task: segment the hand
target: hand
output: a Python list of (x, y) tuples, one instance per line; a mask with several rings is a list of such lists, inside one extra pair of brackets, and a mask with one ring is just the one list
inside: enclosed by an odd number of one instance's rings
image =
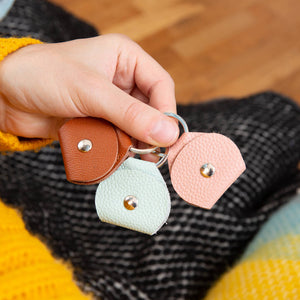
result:
[(136, 139), (152, 145), (167, 146), (175, 142), (178, 136), (178, 127), (175, 121), (161, 113), (164, 112), (176, 112), (176, 105), (173, 81), (168, 73), (152, 58), (135, 43), (125, 36), (117, 34), (110, 34), (97, 37), (54, 44), (38, 44), (24, 47), (9, 55), (0, 64), (0, 130), (24, 137), (36, 137), (57, 139), (57, 131), (68, 118), (89, 116), (103, 118), (110, 121)]

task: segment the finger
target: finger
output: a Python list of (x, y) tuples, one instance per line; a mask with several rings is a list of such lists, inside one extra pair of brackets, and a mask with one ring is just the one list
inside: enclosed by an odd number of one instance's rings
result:
[[(137, 88), (139, 87), (135, 87), (130, 94), (135, 98), (138, 99), (143, 102), (147, 104), (149, 104), (149, 99)], [(151, 157), (145, 156), (146, 157), (142, 159), (152, 161), (154, 160), (149, 158)], [(174, 120), (176, 123), (178, 127), (178, 122), (175, 118)], [(170, 110), (165, 110), (166, 112), (170, 112)], [(152, 157), (155, 155), (151, 155)], [(163, 109), (162, 111), (164, 111)]]
[(140, 101), (129, 95), (105, 79), (94, 78), (94, 80), (87, 81), (76, 86), (78, 95), (76, 106), (86, 115), (97, 117), (101, 117), (113, 123), (133, 137), (139, 140), (147, 143), (153, 145), (167, 146), (175, 142), (179, 133), (178, 127), (174, 121), (160, 112), (156, 109)]
[(15, 135), (24, 137), (29, 138), (50, 138), (58, 140), (58, 131), (61, 126), (67, 121), (67, 119), (47, 117), (40, 115), (18, 111), (14, 111), (10, 110), (6, 115), (4, 129), (4, 131)]
[(174, 83), (171, 77), (166, 70), (139, 46), (135, 44), (136, 50), (135, 82), (138, 87), (143, 94), (150, 99), (149, 104), (155, 108), (163, 112), (172, 112), (176, 113), (176, 107), (175, 88)]
[(144, 95), (138, 88), (138, 87), (135, 86), (133, 90), (131, 91), (130, 95), (135, 98), (143, 102), (144, 103), (148, 104), (149, 102), (149, 98)]

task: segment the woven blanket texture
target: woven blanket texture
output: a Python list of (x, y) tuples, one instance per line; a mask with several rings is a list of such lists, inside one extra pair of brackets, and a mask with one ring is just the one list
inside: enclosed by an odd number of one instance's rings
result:
[(40, 40), (44, 42), (61, 42), (73, 39), (97, 36), (98, 32), (93, 27), (70, 14), (59, 7), (44, 0), (15, 0), (14, 4), (6, 17), (0, 23), (0, 36), (5, 37), (20, 37), (29, 36)]
[[(271, 92), (251, 96), (238, 101), (233, 99), (225, 99), (201, 104), (178, 107), (178, 112), (187, 122), (191, 131), (214, 132), (222, 133), (232, 139), (239, 147), (248, 168), (210, 211), (190, 206), (175, 193), (171, 185), (167, 165), (161, 170), (170, 192), (172, 201), (172, 210), (167, 224), (154, 236), (149, 236), (100, 222), (95, 211), (94, 196), (97, 186), (79, 186), (67, 183), (59, 143), (44, 148), (39, 152), (18, 152), (0, 157), (0, 196), (6, 203), (20, 210), (28, 230), (38, 235), (49, 247), (55, 256), (70, 262), (74, 269), (74, 274), (82, 289), (93, 293), (97, 299), (198, 299), (204, 296), (209, 288), (222, 273), (232, 265), (261, 226), (276, 209), (286, 202), (289, 196), (294, 194), (300, 183), (300, 176), (297, 167), (300, 157), (300, 111), (298, 106), (285, 97)], [(47, 2), (36, 0), (17, 0), (8, 15), (0, 25), (0, 33), (5, 35), (30, 36), (46, 41), (55, 42), (81, 37), (95, 36), (95, 30), (79, 21)]]
[(167, 165), (161, 170), (170, 192), (172, 201), (172, 210), (167, 224), (154, 236), (149, 236), (100, 222), (95, 211), (94, 200), (96, 186), (80, 186), (69, 183), (66, 180), (59, 144), (44, 148), (39, 152), (16, 152), (8, 156), (1, 156), (0, 185), (0, 196), (7, 203), (21, 209), (28, 230), (39, 235), (48, 245), (55, 255), (71, 262), (74, 267), (76, 277), (82, 288), (103, 299), (195, 299), (203, 296), (211, 285), (239, 256), (249, 241), (272, 212), (286, 201), (286, 197), (294, 193), (300, 182), (300, 178), (297, 164), (300, 158), (300, 112), (298, 107), (287, 99), (274, 93), (263, 93), (238, 101), (229, 99), (192, 106), (179, 107), (178, 111), (186, 120), (191, 131), (218, 132), (230, 137), (239, 147), (247, 165), (247, 169), (210, 211), (190, 206), (175, 193), (171, 185)]

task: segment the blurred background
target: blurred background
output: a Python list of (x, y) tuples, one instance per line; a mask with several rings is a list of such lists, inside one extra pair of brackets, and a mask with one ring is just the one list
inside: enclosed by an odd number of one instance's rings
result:
[(196, 0), (55, 0), (51, 1), (57, 4), (93, 25), (103, 34), (112, 32), (125, 34), (137, 42), (169, 72), (175, 81), (177, 99), (178, 103), (189, 103), (227, 96), (239, 97), (265, 90), (274, 90), (285, 94), (300, 103), (300, 20), (299, 16), (300, 8), (299, 0)]

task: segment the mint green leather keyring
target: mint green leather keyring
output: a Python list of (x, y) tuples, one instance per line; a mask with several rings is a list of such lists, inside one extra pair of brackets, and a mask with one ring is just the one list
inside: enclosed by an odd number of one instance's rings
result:
[(170, 196), (165, 182), (155, 163), (141, 160), (135, 158), (129, 157), (112, 175), (100, 183), (96, 192), (95, 202), (97, 213), (101, 221), (144, 233), (146, 234), (153, 235), (161, 228), (168, 218), (170, 211)]

